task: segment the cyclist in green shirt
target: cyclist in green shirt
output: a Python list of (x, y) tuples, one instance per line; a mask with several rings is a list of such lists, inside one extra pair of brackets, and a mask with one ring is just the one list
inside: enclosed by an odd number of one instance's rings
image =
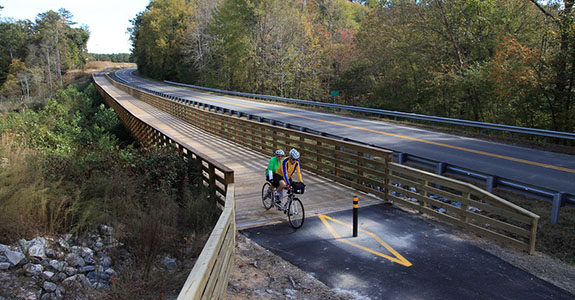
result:
[[(275, 188), (276, 188), (280, 185), (274, 180), (274, 175), (282, 160), (283, 160), (283, 156), (285, 155), (284, 151), (280, 149), (279, 149), (275, 151), (275, 156), (272, 157), (269, 161), (268, 166), (266, 170), (266, 180), (270, 182), (274, 187)], [(276, 192), (274, 195), (275, 201), (279, 201), (279, 194)]]
[[(266, 170), (266, 180), (272, 182), (273, 180), (273, 175), (277, 169), (285, 154), (283, 150), (279, 149), (275, 151), (275, 156), (272, 157), (269, 161), (268, 166)], [(277, 189), (277, 186), (273, 186), (276, 187)]]

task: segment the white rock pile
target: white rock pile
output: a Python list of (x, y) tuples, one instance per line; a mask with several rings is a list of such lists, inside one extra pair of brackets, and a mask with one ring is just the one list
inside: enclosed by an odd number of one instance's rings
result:
[(81, 295), (92, 290), (108, 286), (116, 274), (113, 260), (110, 256), (110, 251), (122, 245), (113, 236), (113, 228), (105, 225), (100, 225), (97, 230), (92, 231), (82, 238), (76, 238), (69, 234), (62, 235), (55, 238), (36, 237), (30, 241), (23, 239), (12, 245), (6, 245), (0, 244), (0, 300), (9, 299), (39, 299), (43, 300), (60, 299), (83, 299)]

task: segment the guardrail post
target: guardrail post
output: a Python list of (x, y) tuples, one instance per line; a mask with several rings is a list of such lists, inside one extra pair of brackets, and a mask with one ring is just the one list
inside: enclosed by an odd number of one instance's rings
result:
[[(442, 176), (445, 171), (446, 164), (442, 162), (439, 162), (437, 165), (436, 170), (436, 174)], [(442, 188), (441, 185), (437, 184), (435, 185), (437, 189), (441, 189)]]
[(551, 224), (557, 224), (559, 220), (560, 208), (561, 207), (565, 205), (565, 193), (563, 192), (559, 192), (554, 195), (552, 206), (551, 219)]
[(496, 187), (496, 183), (497, 179), (495, 176), (487, 176), (486, 181), (486, 190), (491, 193), (493, 192), (493, 188)]
[(402, 165), (406, 163), (407, 159), (407, 153), (403, 153), (402, 152), (398, 153), (398, 163)]
[(444, 171), (445, 173), (445, 168), (446, 164), (442, 162), (440, 162), (437, 164), (436, 173), (438, 175), (443, 175)]

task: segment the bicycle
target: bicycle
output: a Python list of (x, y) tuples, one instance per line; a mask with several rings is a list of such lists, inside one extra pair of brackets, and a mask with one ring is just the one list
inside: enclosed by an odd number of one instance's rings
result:
[(287, 192), (287, 200), (285, 206), (275, 201), (274, 196), (276, 189), (272, 186), (270, 182), (266, 182), (262, 187), (262, 202), (264, 207), (268, 210), (273, 206), (284, 212), (288, 216), (288, 220), (290, 224), (294, 229), (298, 229), (302, 227), (305, 219), (305, 211), (302, 203), (295, 195), (304, 193), (305, 187), (304, 183), (293, 183), (295, 184), (299, 184), (297, 188), (291, 185)]

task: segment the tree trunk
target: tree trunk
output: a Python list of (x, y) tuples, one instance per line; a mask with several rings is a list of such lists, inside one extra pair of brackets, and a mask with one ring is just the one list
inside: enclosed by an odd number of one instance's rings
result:
[(51, 67), (51, 61), (50, 56), (49, 49), (44, 49), (45, 53), (47, 62), (48, 80), (49, 90), (50, 88), (50, 95), (53, 89), (52, 75), (51, 72), (52, 72)]
[(61, 71), (61, 66), (60, 51), (58, 43), (59, 43), (59, 31), (57, 27), (56, 26), (55, 45), (56, 55), (55, 70), (56, 74), (59, 84), (60, 87), (63, 87), (63, 83)]

